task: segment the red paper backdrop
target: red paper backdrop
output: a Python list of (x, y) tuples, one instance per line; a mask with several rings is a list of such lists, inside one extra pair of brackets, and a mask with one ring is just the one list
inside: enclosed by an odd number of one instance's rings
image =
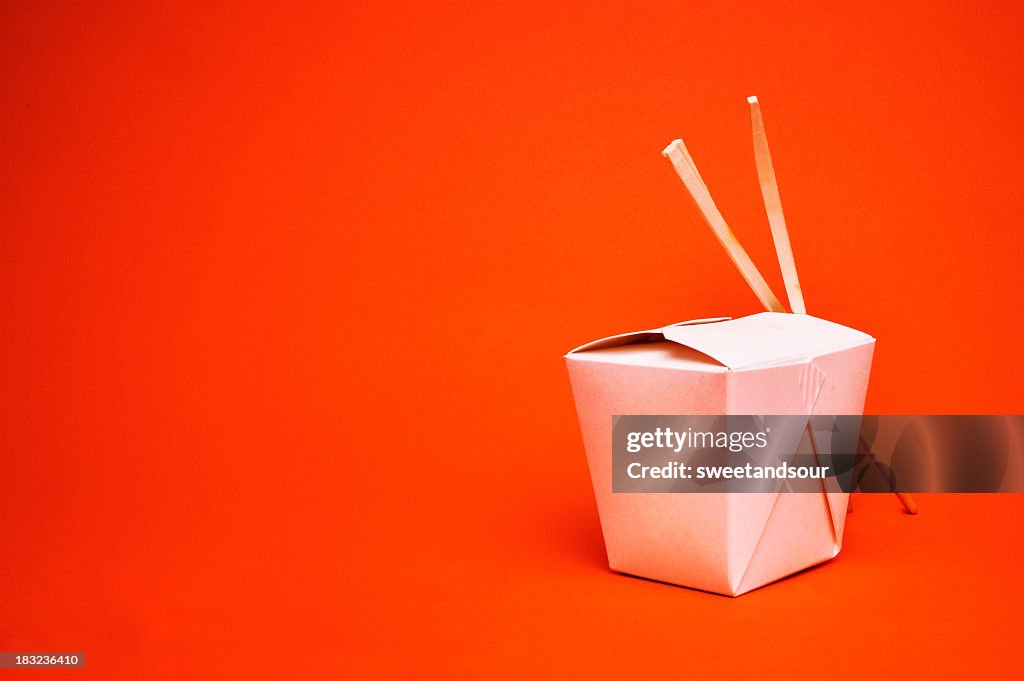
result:
[(874, 412), (1009, 413), (1022, 411), (1021, 113), (1024, 102), (1018, 3), (919, 2), (795, 3), (322, 3), (5, 3), (0, 9), (0, 406), (0, 518), (0, 650), (83, 650), (89, 658), (84, 678), (534, 677), (726, 677), (1015, 676), (1021, 672), (1021, 497), (925, 498), (918, 518), (904, 516), (890, 497), (859, 498), (838, 560), (735, 601), (608, 572), (561, 353), (590, 338), (697, 317), (756, 313), (758, 304), (708, 232), (660, 150), (682, 135), (725, 216), (779, 294), (783, 292), (758, 191), (745, 96), (760, 96), (809, 311), (879, 338), (867, 409)]

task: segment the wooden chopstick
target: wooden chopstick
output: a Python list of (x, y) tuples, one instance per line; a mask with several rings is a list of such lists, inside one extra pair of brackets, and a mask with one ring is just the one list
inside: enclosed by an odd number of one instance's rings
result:
[(900, 491), (896, 488), (895, 481), (882, 465), (872, 446), (861, 436), (858, 443), (870, 460), (871, 463), (883, 477), (889, 479), (893, 493), (901, 503), (908, 514), (912, 515), (916, 515), (918, 511), (918, 505), (910, 493)]
[(776, 178), (758, 100), (753, 96), (747, 99), (750, 111), (755, 159), (760, 186), (791, 310), (795, 313), (807, 314), (783, 211)]
[(663, 151), (663, 155), (669, 159), (707, 223), (761, 303), (770, 311), (785, 312), (784, 308), (733, 233), (726, 223), (713, 201), (707, 188), (697, 171), (694, 163), (681, 139), (676, 139)]

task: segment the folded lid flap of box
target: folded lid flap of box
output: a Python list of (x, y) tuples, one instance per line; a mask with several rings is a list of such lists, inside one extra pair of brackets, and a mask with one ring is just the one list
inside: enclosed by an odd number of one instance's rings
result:
[(690, 325), (704, 324), (724, 321), (730, 319), (729, 317), (716, 317), (691, 320), (677, 323), (658, 329), (641, 331), (615, 335), (590, 342), (582, 345), (568, 352), (567, 355), (590, 350), (594, 350), (655, 340), (661, 340), (665, 337), (663, 333), (664, 329), (673, 328)]
[(742, 318), (710, 324), (665, 327), (661, 332), (665, 338), (702, 352), (731, 369), (738, 369), (819, 355), (870, 342), (873, 338), (869, 335), (844, 326), (806, 315), (766, 312)]

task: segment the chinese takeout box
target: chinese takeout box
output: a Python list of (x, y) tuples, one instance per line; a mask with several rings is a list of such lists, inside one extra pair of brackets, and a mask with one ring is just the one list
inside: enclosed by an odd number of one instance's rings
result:
[(612, 418), (619, 415), (862, 414), (875, 340), (865, 333), (807, 315), (768, 312), (737, 319), (702, 319), (598, 340), (568, 352), (566, 359), (611, 569), (633, 575), (733, 596), (741, 594), (836, 556), (841, 547), (849, 495), (823, 488), (821, 493), (612, 493)]

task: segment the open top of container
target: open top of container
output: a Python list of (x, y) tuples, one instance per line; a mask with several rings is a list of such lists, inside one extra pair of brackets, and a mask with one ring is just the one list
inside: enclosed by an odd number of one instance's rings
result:
[[(838, 324), (803, 314), (765, 312), (737, 319), (722, 318), (702, 319), (670, 325), (659, 329), (617, 335), (589, 343), (570, 351), (567, 356), (579, 359), (707, 371), (744, 369), (756, 367), (798, 363), (810, 358), (872, 342), (871, 335)], [(677, 349), (672, 344), (683, 346)]]

